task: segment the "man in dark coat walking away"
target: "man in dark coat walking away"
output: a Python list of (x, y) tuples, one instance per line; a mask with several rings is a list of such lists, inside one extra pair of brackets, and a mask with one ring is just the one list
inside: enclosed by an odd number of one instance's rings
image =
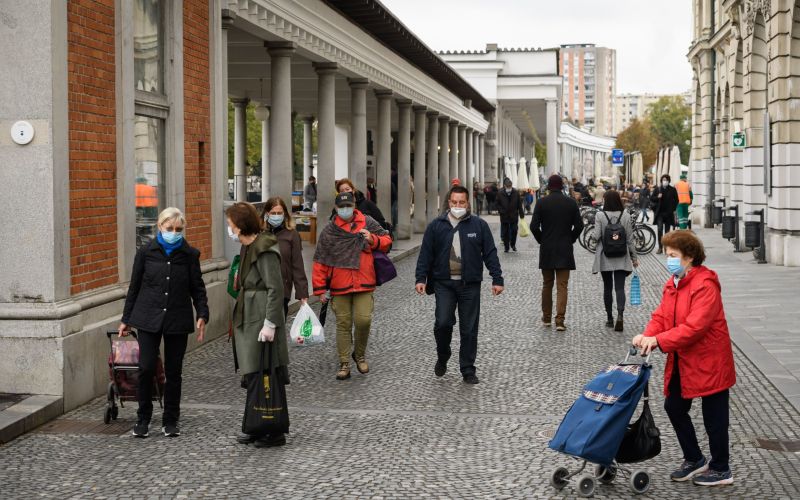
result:
[(540, 246), (539, 266), (543, 275), (542, 309), (543, 313), (542, 320), (545, 326), (552, 325), (552, 311), (553, 307), (552, 296), (553, 285), (557, 282), (556, 325), (557, 331), (565, 331), (565, 317), (568, 295), (568, 286), (570, 271), (576, 269), (573, 249), (573, 245), (583, 230), (583, 223), (577, 203), (563, 193), (563, 179), (558, 175), (552, 175), (548, 181), (549, 195), (541, 199), (535, 206), (531, 224), (531, 231)]
[(504, 189), (498, 193), (496, 203), (500, 217), (501, 225), (501, 239), (504, 245), (505, 254), (509, 252), (509, 246), (515, 252), (517, 251), (516, 246), (519, 219), (524, 218), (524, 212), (523, 201), (518, 191), (512, 188), (512, 182), (508, 177), (503, 180)]
[(675, 213), (678, 205), (678, 195), (677, 191), (671, 184), (671, 177), (665, 173), (661, 178), (661, 185), (653, 190), (651, 197), (651, 203), (653, 208), (654, 222), (657, 226), (659, 248), (657, 252), (659, 254), (663, 253), (662, 242), (662, 236), (675, 227), (676, 219)]
[(492, 278), (492, 291), (494, 295), (502, 294), (504, 282), (492, 233), (486, 221), (469, 213), (469, 193), (465, 187), (457, 185), (450, 188), (447, 198), (448, 210), (429, 224), (424, 234), (416, 268), (416, 291), (421, 294), (434, 292), (436, 301), (434, 331), (437, 350), (437, 361), (434, 368), (435, 376), (440, 377), (445, 375), (451, 352), (450, 347), (457, 308), (460, 334), (459, 364), (464, 383), (475, 384), (479, 383), (475, 366), (480, 308), (480, 296), (484, 265)]

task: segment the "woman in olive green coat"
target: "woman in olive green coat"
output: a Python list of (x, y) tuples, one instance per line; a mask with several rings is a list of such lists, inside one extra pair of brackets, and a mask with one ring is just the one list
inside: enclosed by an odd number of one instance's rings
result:
[[(280, 252), (276, 237), (263, 231), (263, 221), (252, 204), (240, 202), (229, 207), (226, 212), (229, 236), (242, 244), (240, 266), (235, 278), (234, 288), (239, 292), (233, 314), (234, 354), (238, 369), (243, 375), (258, 372), (261, 352), (267, 348), (267, 342), (272, 343), (272, 358), (284, 383), (288, 383), (288, 349), (283, 302), (284, 290), (281, 271)], [(241, 434), (237, 441), (244, 444), (254, 442), (256, 447), (281, 446), (286, 442), (285, 435), (256, 436)]]

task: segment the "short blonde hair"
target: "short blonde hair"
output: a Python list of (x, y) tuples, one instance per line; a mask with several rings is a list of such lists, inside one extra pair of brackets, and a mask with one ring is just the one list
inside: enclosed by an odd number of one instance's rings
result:
[(186, 226), (186, 221), (184, 216), (181, 210), (177, 208), (173, 207), (168, 207), (163, 210), (159, 215), (157, 221), (158, 225), (161, 226), (166, 222), (172, 220), (179, 220), (182, 225)]

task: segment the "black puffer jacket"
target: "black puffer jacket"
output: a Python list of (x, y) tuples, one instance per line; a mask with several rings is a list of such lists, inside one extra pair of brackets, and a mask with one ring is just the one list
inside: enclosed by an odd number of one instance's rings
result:
[(164, 334), (187, 334), (195, 331), (193, 304), (199, 318), (203, 318), (208, 324), (209, 314), (207, 298), (199, 261), (200, 252), (185, 242), (168, 256), (155, 239), (147, 245), (140, 248), (136, 255), (122, 318), (122, 322), (130, 326), (144, 331), (155, 332), (163, 331)]

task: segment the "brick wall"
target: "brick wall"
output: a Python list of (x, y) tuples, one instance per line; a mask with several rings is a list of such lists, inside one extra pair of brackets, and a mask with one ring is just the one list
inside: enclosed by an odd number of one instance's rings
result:
[(71, 294), (76, 294), (118, 282), (117, 255), (116, 168), (114, 0), (69, 0), (68, 5), (68, 77), (70, 228), (71, 268)]
[(187, 230), (187, 237), (191, 244), (201, 251), (201, 259), (211, 258), (211, 183), (210, 160), (211, 156), (210, 125), (209, 20), (209, 9), (207, 0), (184, 0), (183, 10), (184, 28), (184, 85), (185, 175)]

